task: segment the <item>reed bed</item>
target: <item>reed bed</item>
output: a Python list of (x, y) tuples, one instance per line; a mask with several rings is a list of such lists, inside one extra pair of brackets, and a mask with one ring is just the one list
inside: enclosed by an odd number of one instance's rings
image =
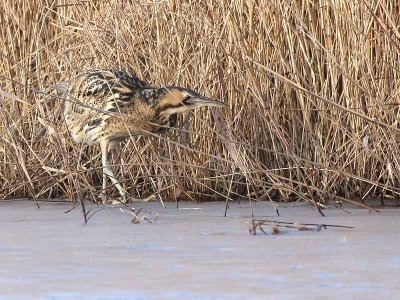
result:
[(289, 201), (306, 200), (318, 208), (330, 202), (338, 204), (345, 201), (363, 204), (370, 199), (387, 199), (395, 204), (399, 194), (400, 154), (398, 145), (400, 42), (400, 4), (395, 1), (371, 0), (349, 1), (335, 0), (305, 1), (252, 0), (244, 1), (116, 1), (3, 0), (0, 10), (0, 198), (30, 197), (38, 198), (67, 196), (75, 202), (77, 179), (86, 196), (95, 199), (101, 184), (101, 164), (98, 146), (74, 145), (66, 130), (62, 116), (63, 100), (55, 96), (53, 86), (88, 68), (115, 68), (132, 71), (154, 86), (175, 85), (187, 87), (229, 104), (229, 110), (203, 110), (186, 114), (179, 119), (179, 128), (163, 136), (154, 135), (137, 137), (122, 144), (121, 149), (112, 154), (112, 163), (117, 176), (122, 179), (130, 194), (136, 197), (156, 193), (164, 200), (190, 199), (194, 201), (243, 199)]

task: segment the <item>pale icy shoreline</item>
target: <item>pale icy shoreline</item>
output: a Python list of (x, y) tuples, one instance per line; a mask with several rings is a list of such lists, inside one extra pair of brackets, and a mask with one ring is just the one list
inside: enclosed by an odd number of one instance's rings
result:
[(79, 206), (68, 214), (63, 213), (71, 207), (64, 203), (42, 203), (39, 211), (32, 202), (24, 201), (0, 202), (0, 299), (224, 299), (397, 299), (400, 294), (400, 208), (383, 208), (380, 213), (369, 213), (367, 209), (350, 208), (351, 215), (339, 210), (327, 210), (325, 219), (307, 205), (291, 208), (280, 207), (281, 216), (277, 217), (268, 203), (254, 205), (255, 217), (288, 221), (347, 225), (357, 227), (353, 229), (330, 229), (319, 232), (301, 232), (287, 229), (277, 236), (249, 235), (248, 226), (250, 220), (248, 203), (233, 204), (227, 219), (223, 217), (224, 203), (181, 203), (180, 208), (187, 208), (176, 210), (174, 203), (167, 203), (165, 209), (156, 203), (135, 204), (135, 208), (143, 208), (149, 212), (148, 219), (153, 219), (158, 211), (159, 216), (155, 223), (131, 224), (131, 216), (111, 207), (99, 212), (84, 226)]

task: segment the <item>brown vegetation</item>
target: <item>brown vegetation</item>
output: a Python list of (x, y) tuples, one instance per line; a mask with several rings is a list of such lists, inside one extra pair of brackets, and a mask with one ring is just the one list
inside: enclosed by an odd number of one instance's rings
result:
[(124, 179), (129, 192), (136, 197), (158, 192), (164, 199), (185, 198), (198, 200), (246, 197), (262, 200), (306, 199), (311, 203), (341, 200), (357, 201), (385, 196), (392, 201), (399, 195), (400, 155), (398, 143), (400, 43), (400, 5), (395, 1), (372, 0), (270, 1), (260, 0), (238, 1), (77, 1), (45, 1), (3, 0), (0, 9), (0, 197), (54, 197), (65, 193), (73, 200), (76, 192), (74, 181), (79, 180), (85, 192), (100, 192), (101, 175), (99, 149), (74, 144), (67, 133), (62, 118), (62, 99), (54, 97), (52, 86), (89, 67), (129, 69), (154, 86), (177, 85), (190, 88), (229, 104), (230, 110), (203, 110), (188, 114), (179, 120), (180, 128), (164, 136), (138, 137), (125, 143), (122, 150), (114, 153), (112, 162), (117, 176)]

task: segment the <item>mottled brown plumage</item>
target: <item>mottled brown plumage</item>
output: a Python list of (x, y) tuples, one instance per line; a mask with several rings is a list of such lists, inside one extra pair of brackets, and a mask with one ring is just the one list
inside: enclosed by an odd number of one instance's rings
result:
[(191, 90), (177, 87), (154, 88), (131, 73), (114, 70), (89, 70), (80, 74), (68, 83), (58, 85), (58, 89), (62, 91), (65, 98), (64, 117), (70, 133), (75, 142), (89, 144), (100, 143), (102, 151), (103, 175), (103, 195), (105, 199), (106, 179), (107, 175), (116, 186), (124, 200), (126, 200), (126, 193), (108, 165), (107, 156), (110, 144), (115, 145), (133, 135), (142, 134), (144, 132), (161, 133), (176, 125), (177, 114), (183, 112), (203, 106), (226, 106), (223, 103), (206, 98)]

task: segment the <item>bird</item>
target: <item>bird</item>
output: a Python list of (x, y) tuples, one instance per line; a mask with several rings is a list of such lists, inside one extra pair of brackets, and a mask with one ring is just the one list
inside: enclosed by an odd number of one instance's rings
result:
[[(113, 69), (90, 69), (80, 73), (68, 81), (57, 84), (56, 89), (58, 93), (64, 100), (63, 116), (69, 132), (75, 143), (100, 144), (102, 167), (102, 189), (100, 196), (103, 203), (107, 202), (106, 190), (108, 177), (116, 187), (123, 201), (127, 203), (127, 193), (113, 172), (108, 162), (108, 154), (110, 149), (118, 146), (120, 142), (136, 135), (142, 135), (148, 132), (155, 134), (164, 133), (176, 125), (178, 114), (201, 107), (227, 107), (225, 103), (205, 97), (194, 91), (186, 88), (174, 86), (162, 87), (154, 87), (130, 72)], [(144, 199), (133, 199), (139, 202)]]

